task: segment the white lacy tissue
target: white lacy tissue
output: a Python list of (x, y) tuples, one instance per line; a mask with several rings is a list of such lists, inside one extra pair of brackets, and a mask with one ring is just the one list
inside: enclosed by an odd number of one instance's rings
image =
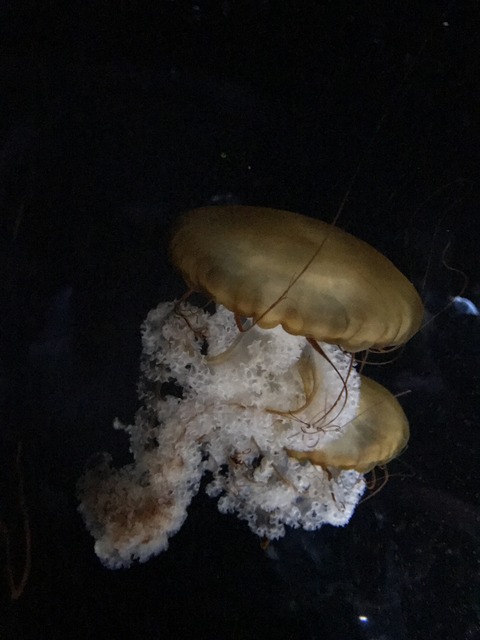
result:
[(136, 558), (142, 562), (168, 548), (168, 539), (179, 530), (186, 518), (188, 505), (199, 489), (203, 474), (209, 472), (208, 495), (217, 498), (221, 513), (234, 513), (246, 522), (254, 533), (270, 540), (285, 535), (285, 525), (313, 530), (325, 524), (346, 525), (366, 486), (359, 472), (328, 469), (290, 457), (285, 450), (306, 451), (340, 435), (358, 411), (360, 378), (346, 353), (330, 345), (320, 345), (330, 362), (300, 336), (292, 336), (279, 328), (264, 330), (254, 326), (240, 334), (232, 313), (220, 306), (213, 315), (188, 304), (163, 303), (150, 312), (142, 328), (143, 349), (139, 395), (142, 404), (132, 425), (114, 424), (129, 433), (134, 462), (119, 470), (112, 467), (109, 455), (87, 470), (80, 483), (80, 510), (95, 541), (95, 551), (103, 563), (112, 568), (127, 566)]

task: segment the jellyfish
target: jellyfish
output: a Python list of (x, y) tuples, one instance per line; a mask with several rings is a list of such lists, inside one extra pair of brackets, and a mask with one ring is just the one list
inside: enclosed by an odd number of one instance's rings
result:
[(141, 404), (132, 425), (114, 424), (129, 433), (133, 463), (116, 470), (107, 454), (90, 466), (79, 483), (80, 510), (95, 541), (95, 552), (108, 568), (122, 567), (164, 551), (187, 517), (187, 509), (207, 471), (210, 478), (205, 490), (217, 502), (220, 512), (237, 514), (255, 534), (268, 541), (284, 536), (287, 526), (314, 530), (326, 524), (342, 526), (348, 523), (365, 490), (365, 472), (396, 457), (408, 442), (408, 421), (397, 399), (379, 384), (363, 376), (356, 367), (355, 352), (371, 349), (383, 350), (403, 344), (420, 328), (423, 306), (414, 288), (392, 263), (367, 244), (330, 225), (294, 213), (254, 207), (220, 206), (195, 209), (182, 217), (171, 239), (171, 258), (190, 289), (215, 302), (214, 312), (194, 305), (187, 299), (161, 303), (149, 313), (142, 327), (141, 377), (138, 388)]
[(371, 246), (340, 229), (322, 221), (291, 212), (260, 207), (230, 206), (226, 207), (206, 207), (192, 211), (182, 218), (172, 238), (171, 247), (172, 260), (192, 290), (202, 292), (240, 316), (251, 318), (262, 328), (271, 328), (280, 324), (290, 334), (308, 336), (320, 341), (336, 345), (348, 352), (387, 348), (404, 344), (419, 330), (423, 317), (423, 305), (414, 287), (390, 261)]

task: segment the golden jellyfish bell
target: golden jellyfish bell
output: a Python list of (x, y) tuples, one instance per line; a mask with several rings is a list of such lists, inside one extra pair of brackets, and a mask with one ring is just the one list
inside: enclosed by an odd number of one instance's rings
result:
[(316, 465), (341, 469), (353, 469), (364, 474), (376, 466), (385, 464), (400, 454), (407, 444), (409, 437), (409, 428), (408, 421), (397, 399), (380, 384), (362, 375), (360, 402), (357, 415), (348, 426), (339, 438), (325, 443), (308, 451), (287, 450), (289, 455), (302, 461), (307, 460)]
[(191, 289), (203, 293), (239, 316), (250, 318), (259, 326), (267, 329), (280, 325), (289, 333), (336, 345), (352, 353), (372, 348), (381, 349), (404, 344), (419, 330), (423, 316), (423, 305), (414, 287), (389, 260), (368, 244), (330, 224), (288, 211), (248, 206), (219, 206), (201, 208), (190, 211), (181, 218), (171, 240), (171, 258)]

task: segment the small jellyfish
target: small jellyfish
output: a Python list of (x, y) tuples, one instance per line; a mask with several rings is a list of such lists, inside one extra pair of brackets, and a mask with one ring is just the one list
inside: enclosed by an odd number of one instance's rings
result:
[(339, 469), (354, 469), (362, 473), (366, 473), (374, 468), (385, 464), (397, 456), (406, 447), (409, 437), (409, 427), (407, 419), (397, 399), (380, 384), (362, 375), (360, 401), (356, 416), (347, 426), (339, 438), (325, 442), (311, 450), (303, 451), (288, 450), (288, 454), (300, 460), (308, 460), (314, 464)]

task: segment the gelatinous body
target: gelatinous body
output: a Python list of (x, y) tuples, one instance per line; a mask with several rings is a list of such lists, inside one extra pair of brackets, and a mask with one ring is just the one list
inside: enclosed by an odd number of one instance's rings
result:
[(365, 376), (361, 376), (361, 391), (359, 407), (356, 417), (344, 429), (340, 437), (332, 441), (320, 442), (314, 449), (305, 451), (288, 450), (288, 454), (300, 460), (305, 460), (325, 468), (332, 467), (339, 469), (353, 469), (364, 474), (376, 466), (385, 464), (398, 455), (406, 446), (409, 436), (409, 428), (408, 421), (397, 399), (381, 385)]
[(288, 211), (246, 206), (221, 206), (196, 209), (184, 214), (171, 240), (171, 257), (191, 289), (202, 292), (238, 315), (251, 318), (262, 328), (270, 328), (280, 325), (290, 334), (307, 336), (316, 340), (338, 345), (346, 351), (355, 352), (371, 348), (382, 349), (403, 344), (418, 331), (423, 317), (423, 306), (415, 288), (391, 262), (368, 244), (327, 223)]
[[(408, 422), (396, 398), (380, 385), (359, 374), (352, 352), (373, 348), (381, 349), (405, 343), (419, 328), (424, 310), (414, 287), (385, 257), (363, 242), (333, 226), (288, 211), (236, 206), (201, 208), (187, 213), (178, 225), (171, 242), (171, 257), (191, 289), (202, 292), (219, 304), (213, 314), (183, 302), (163, 303), (150, 312), (143, 326), (143, 349), (139, 395), (142, 402), (132, 425), (116, 425), (129, 432), (134, 461), (121, 469), (114, 469), (109, 458), (88, 469), (80, 483), (81, 512), (95, 540), (95, 552), (108, 567), (128, 566), (135, 558), (143, 561), (167, 548), (170, 539), (182, 526), (190, 503), (207, 471), (210, 479), (206, 489), (223, 513), (235, 513), (259, 536), (272, 540), (284, 535), (286, 526), (315, 530), (324, 524), (346, 525), (365, 489), (364, 473), (400, 454), (409, 436)], [(238, 315), (252, 319), (248, 331), (238, 331)]]

